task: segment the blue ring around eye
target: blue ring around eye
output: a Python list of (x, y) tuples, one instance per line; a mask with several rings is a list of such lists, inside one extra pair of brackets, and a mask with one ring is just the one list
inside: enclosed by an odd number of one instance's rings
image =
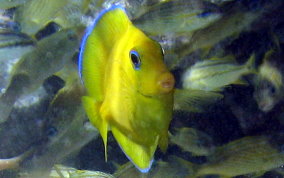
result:
[(130, 58), (134, 66), (135, 71), (136, 70), (139, 70), (141, 65), (141, 62), (140, 57), (137, 51), (131, 50), (130, 53)]

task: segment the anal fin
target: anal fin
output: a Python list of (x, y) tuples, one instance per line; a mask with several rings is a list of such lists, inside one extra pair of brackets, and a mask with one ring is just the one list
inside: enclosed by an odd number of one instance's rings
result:
[(130, 139), (115, 127), (112, 127), (111, 129), (114, 136), (119, 144), (119, 145), (125, 154), (128, 158), (140, 171), (140, 172), (145, 173), (149, 171), (151, 167), (153, 160), (153, 156), (158, 144), (158, 136), (156, 140), (151, 146), (146, 146), (138, 144), (132, 140)]
[(105, 159), (107, 162), (107, 139), (108, 125), (107, 121), (102, 119), (100, 115), (99, 111), (101, 104), (101, 103), (94, 101), (96, 100), (92, 98), (87, 96), (83, 96), (82, 99), (83, 106), (85, 109), (87, 115), (92, 124), (98, 129), (103, 140), (105, 149)]

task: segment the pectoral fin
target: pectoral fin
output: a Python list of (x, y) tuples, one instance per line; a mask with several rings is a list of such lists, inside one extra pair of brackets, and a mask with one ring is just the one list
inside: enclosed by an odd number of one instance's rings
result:
[(151, 167), (153, 160), (153, 156), (155, 151), (158, 144), (158, 136), (154, 144), (153, 145), (149, 147), (147, 146), (140, 145), (136, 143), (130, 139), (118, 130), (117, 128), (113, 127), (111, 129), (114, 136), (118, 142), (120, 146), (130, 161), (143, 173), (145, 173), (149, 171)]
[(100, 110), (101, 103), (97, 102), (92, 98), (87, 96), (83, 96), (82, 98), (82, 102), (85, 109), (87, 115), (92, 124), (98, 129), (102, 137), (104, 143), (105, 151), (105, 159), (107, 162), (107, 139), (108, 125), (107, 121), (103, 120), (100, 115), (99, 112), (99, 108)]

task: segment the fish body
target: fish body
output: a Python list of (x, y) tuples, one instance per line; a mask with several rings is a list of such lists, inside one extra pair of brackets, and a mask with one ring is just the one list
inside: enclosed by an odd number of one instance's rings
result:
[(254, 92), (253, 96), (257, 103), (260, 110), (267, 112), (274, 108), (275, 105), (284, 97), (283, 92), (282, 93), (284, 87), (283, 83), (283, 79), (281, 70), (277, 67), (271, 64), (271, 60), (268, 59), (273, 55), (274, 51), (270, 50), (265, 54), (263, 63), (259, 66), (257, 75), (255, 75), (253, 83), (254, 85)]
[(31, 50), (35, 44), (35, 40), (23, 33), (20, 33), (20, 27), (18, 23), (14, 22), (12, 18), (6, 15), (7, 11), (3, 10), (2, 12), (0, 9), (0, 62), (3, 63), (1, 66), (7, 64), (11, 59), (15, 59), (19, 58), (27, 52)]
[(26, 3), (18, 8), (15, 15), (15, 20), (20, 23), (22, 32), (27, 34), (32, 35), (34, 34), (41, 29), (55, 18), (57, 13), (68, 3), (68, 0), (57, 1), (53, 0), (49, 1), (43, 0), (31, 0)]
[(205, 27), (217, 20), (221, 17), (220, 13), (216, 12), (206, 12), (205, 9), (204, 4), (198, 1), (190, 1), (178, 0), (176, 1), (168, 1), (162, 2), (151, 7), (150, 7), (148, 11), (133, 20), (133, 23), (147, 33), (153, 35), (163, 35), (173, 33), (179, 34), (190, 33), (194, 31)]
[(113, 178), (115, 177), (110, 174), (104, 173), (105, 172), (96, 171), (82, 170), (78, 170), (74, 168), (70, 167), (67, 167), (63, 165), (59, 165), (58, 164), (54, 165), (48, 177), (53, 178), (61, 178), (78, 177), (92, 177), (109, 178)]
[[(70, 60), (68, 64), (64, 66), (64, 68), (55, 74), (65, 81), (64, 87), (59, 90), (49, 104), (46, 111), (43, 116), (46, 122), (44, 129), (49, 132), (50, 129), (54, 130), (55, 134), (48, 134), (48, 142), (42, 147), (45, 151), (45, 153), (34, 157), (27, 162), (30, 169), (29, 174), (31, 175), (25, 177), (38, 177), (41, 175), (44, 177), (52, 177), (50, 172), (50, 176), (47, 175), (54, 164), (59, 162), (76, 153), (89, 142), (99, 136), (99, 132), (93, 127), (89, 128), (90, 124), (87, 119), (82, 105), (81, 98), (84, 92), (83, 87), (80, 82), (79, 76), (77, 74), (77, 66)], [(65, 175), (68, 171), (61, 166), (58, 166), (58, 171)]]
[(269, 62), (265, 61), (264, 62), (259, 68), (259, 73), (260, 77), (264, 78), (265, 79), (272, 83), (275, 87), (277, 89), (279, 89), (283, 87), (283, 79), (282, 74), (279, 69), (278, 69), (270, 64)]
[(185, 128), (180, 128), (174, 136), (173, 134), (170, 138), (171, 142), (177, 145), (183, 149), (185, 151), (191, 152), (193, 155), (198, 156), (206, 156), (212, 153), (213, 149), (214, 149), (213, 145), (213, 141), (210, 137), (210, 136), (203, 132), (193, 128), (189, 128), (183, 127)]
[[(235, 12), (230, 14), (224, 15), (214, 23), (213, 23), (209, 25), (205, 28), (195, 31), (190, 39), (188, 43), (186, 43), (174, 51), (179, 55), (180, 59), (181, 58), (199, 49), (209, 49), (221, 41), (229, 37), (233, 39), (237, 38), (241, 31), (249, 27), (262, 13), (262, 11), (259, 11), (255, 12)], [(245, 19), (247, 20), (242, 20)]]
[(0, 159), (0, 171), (4, 170), (9, 169), (17, 168), (22, 161), (28, 156), (32, 153), (32, 149), (31, 149), (27, 151), (22, 154), (12, 158), (2, 159)]
[[(2, 32), (0, 26), (0, 79), (0, 86), (1, 94), (6, 89), (9, 83), (11, 70), (13, 65), (24, 55), (29, 52), (35, 47), (36, 43), (36, 42), (29, 37), (23, 34), (15, 32), (10, 30), (6, 30)], [(6, 21), (5, 24), (7, 24)]]
[(5, 31), (7, 32), (0, 32), (0, 62), (7, 63), (7, 61), (11, 60), (12, 59), (16, 59), (21, 57), (26, 53), (30, 51), (34, 48), (35, 42), (34, 40), (23, 34), (17, 33), (10, 31), (11, 32)]
[(66, 29), (51, 35), (39, 41), (34, 49), (24, 55), (13, 67), (10, 82), (5, 92), (0, 98), (0, 123), (5, 121), (9, 115), (12, 109), (14, 104), (17, 99), (25, 94), (29, 93), (40, 87), (44, 79), (45, 79), (56, 72), (59, 71), (74, 54), (78, 44), (77, 34), (72, 30)]
[(28, 1), (30, 0), (0, 0), (0, 9), (7, 9), (15, 7), (22, 5)]
[[(248, 136), (243, 138), (230, 142), (228, 144), (218, 147), (213, 154), (208, 157), (209, 163), (201, 166), (198, 170), (196, 174), (197, 176), (213, 174), (231, 177), (241, 175), (263, 171), (267, 171), (280, 166), (284, 164), (284, 156), (283, 152), (279, 149), (283, 143), (283, 142), (278, 146), (273, 145), (270, 138), (266, 136)], [(281, 138), (282, 137), (280, 133)]]
[(257, 75), (254, 79), (254, 90), (255, 88), (253, 95), (254, 98), (257, 103), (259, 109), (264, 112), (268, 112), (272, 110), (275, 106), (276, 105), (280, 102), (284, 95), (283, 96), (282, 90), (277, 89), (272, 83), (258, 76)]
[(181, 110), (189, 112), (203, 112), (207, 110), (209, 106), (213, 105), (215, 103), (219, 100), (223, 98), (223, 95), (217, 92), (216, 92), (207, 91), (201, 90), (181, 89), (175, 89), (174, 98), (174, 110)]
[(6, 159), (0, 159), (0, 171), (2, 170), (15, 168), (18, 167), (19, 164), (22, 159), (20, 156), (17, 156), (17, 157)]
[(44, 28), (44, 26), (51, 22), (56, 22), (64, 28), (70, 28), (80, 24), (80, 18), (86, 9), (86, 0), (81, 1), (63, 0), (59, 1), (55, 0), (29, 0), (28, 2), (18, 8), (15, 15), (15, 19), (21, 26), (21, 31), (29, 35), (33, 35), (40, 30)]
[(195, 64), (186, 71), (183, 76), (183, 88), (187, 89), (191, 89), (209, 91), (220, 91), (224, 87), (231, 84), (239, 82), (241, 76), (247, 74), (254, 72), (254, 68), (253, 67), (255, 58), (253, 54), (245, 65), (238, 65), (230, 60), (221, 59), (217, 60), (207, 60), (199, 62)]
[(70, 29), (66, 29), (55, 33), (39, 41), (35, 49), (23, 56), (20, 60), (14, 67), (12, 72), (13, 76), (20, 75), (26, 75), (30, 78), (31, 82), (29, 88), (33, 89), (38, 87), (41, 83), (40, 82), (54, 73), (62, 69), (67, 62), (73, 56), (78, 45), (78, 40), (76, 32)]
[(106, 152), (107, 140), (107, 131), (111, 130), (115, 138), (126, 155), (136, 166), (142, 172), (146, 172), (150, 169), (154, 153), (158, 144), (163, 151), (167, 148), (168, 140), (168, 128), (172, 116), (173, 104), (173, 93), (174, 79), (172, 75), (168, 70), (163, 62), (163, 57), (162, 50), (159, 44), (148, 37), (131, 23), (126, 14), (124, 9), (120, 6), (114, 6), (102, 12), (95, 21), (93, 26), (89, 27), (82, 43), (79, 61), (79, 71), (88, 94), (82, 98), (84, 107), (89, 118), (93, 125), (98, 128), (103, 139)]

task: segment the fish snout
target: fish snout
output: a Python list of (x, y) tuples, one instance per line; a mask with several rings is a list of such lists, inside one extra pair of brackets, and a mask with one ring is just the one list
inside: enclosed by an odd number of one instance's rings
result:
[(167, 93), (173, 90), (175, 82), (175, 80), (172, 74), (168, 72), (165, 72), (161, 74), (158, 81), (158, 85), (161, 92), (162, 93)]

